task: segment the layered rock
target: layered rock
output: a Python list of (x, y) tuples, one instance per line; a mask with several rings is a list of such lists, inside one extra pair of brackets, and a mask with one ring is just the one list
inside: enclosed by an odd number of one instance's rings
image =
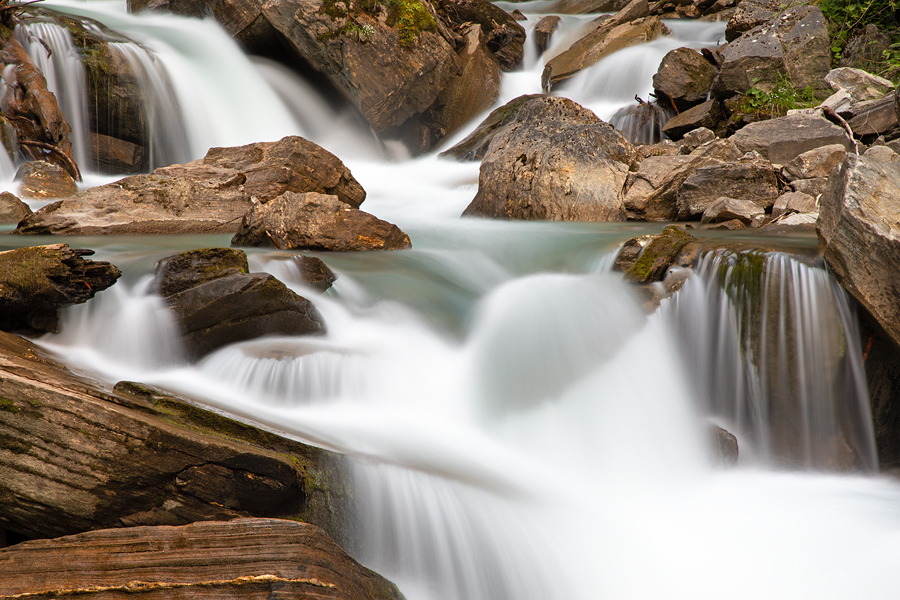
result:
[(824, 146), (839, 144), (848, 150), (853, 149), (853, 142), (842, 127), (837, 126), (821, 116), (802, 114), (792, 114), (787, 116), (749, 124), (729, 138), (744, 152), (755, 151), (772, 163), (785, 165), (803, 153)]
[(723, 196), (740, 199), (754, 203), (763, 210), (771, 206), (779, 195), (777, 179), (771, 164), (767, 161), (753, 157), (736, 161), (700, 167), (691, 174), (679, 188), (677, 196), (678, 218), (684, 220), (699, 217), (714, 203)]
[(629, 176), (630, 183), (623, 200), (628, 218), (651, 221), (666, 221), (675, 220), (678, 214), (676, 199), (679, 188), (684, 182), (697, 168), (719, 162), (705, 157), (677, 155), (644, 158), (635, 174)]
[(211, 597), (223, 599), (314, 598), (325, 600), (402, 600), (403, 596), (395, 585), (356, 562), (321, 529), (310, 524), (274, 519), (249, 518), (222, 522), (205, 522), (177, 527), (136, 527), (100, 530), (49, 540), (35, 540), (0, 550), (0, 569), (5, 575), (0, 582), (0, 596), (26, 594), (30, 597), (83, 598), (94, 600), (109, 600), (126, 595), (143, 599), (161, 599)]
[(721, 107), (716, 99), (711, 99), (686, 110), (666, 121), (662, 131), (672, 139), (680, 139), (686, 133), (699, 128), (714, 129), (723, 118)]
[(496, 134), (481, 164), (478, 193), (463, 215), (510, 219), (588, 221), (624, 221), (623, 189), (629, 167), (635, 158), (634, 148), (613, 127), (597, 118), (592, 112), (565, 98), (537, 98), (521, 107), (511, 127)]

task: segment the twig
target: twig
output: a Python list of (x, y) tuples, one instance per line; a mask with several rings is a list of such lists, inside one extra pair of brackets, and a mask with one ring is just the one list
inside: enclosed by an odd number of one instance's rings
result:
[(853, 143), (855, 154), (859, 157), (859, 151), (858, 144), (855, 138), (852, 130), (846, 120), (838, 114), (835, 110), (828, 106), (822, 106), (823, 114), (831, 121), (842, 126), (845, 130)]
[(63, 159), (70, 174), (75, 180), (80, 182), (83, 181), (82, 176), (78, 167), (72, 158), (66, 153), (54, 145), (42, 142), (27, 140), (19, 140), (20, 145), (35, 147), (43, 149), (55, 154)]

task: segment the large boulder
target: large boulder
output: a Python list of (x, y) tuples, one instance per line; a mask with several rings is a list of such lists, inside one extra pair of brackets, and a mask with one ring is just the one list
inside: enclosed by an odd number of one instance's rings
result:
[(100, 530), (49, 540), (35, 540), (0, 550), (0, 596), (25, 595), (32, 597), (68, 599), (115, 600), (125, 595), (143, 600), (164, 600), (201, 597), (234, 600), (265, 598), (314, 598), (324, 600), (402, 600), (403, 596), (394, 584), (356, 562), (321, 529), (311, 524), (276, 519), (247, 518), (228, 521), (201, 522), (177, 527), (137, 527)]
[(504, 105), (493, 110), (466, 138), (447, 150), (440, 153), (442, 157), (450, 157), (462, 160), (480, 160), (484, 157), (493, 138), (500, 130), (510, 128), (516, 119), (518, 112), (526, 103), (535, 98), (543, 97), (543, 95), (524, 95), (516, 98)]
[(70, 198), (48, 205), (23, 220), (16, 232), (22, 234), (95, 235), (109, 234), (218, 233), (234, 233), (240, 220), (254, 205), (253, 198), (263, 204), (287, 191), (302, 192), (311, 191), (334, 194), (352, 206), (358, 206), (365, 199), (365, 192), (346, 167), (336, 156), (303, 138), (290, 136), (276, 142), (262, 142), (239, 147), (210, 149), (205, 158), (183, 165), (173, 165), (158, 169), (149, 175), (132, 176), (113, 183), (85, 190)]
[(33, 199), (46, 200), (70, 197), (78, 192), (77, 184), (68, 171), (59, 165), (42, 160), (25, 162), (17, 171), (15, 179), (21, 181), (18, 190), (20, 196)]
[(723, 196), (753, 203), (763, 210), (771, 206), (779, 195), (779, 190), (776, 175), (771, 163), (759, 158), (748, 157), (737, 161), (706, 166), (696, 169), (684, 182), (679, 189), (677, 195), (678, 219), (683, 220), (698, 218)]
[(853, 143), (844, 129), (817, 115), (799, 114), (792, 114), (783, 117), (752, 123), (739, 130), (730, 139), (744, 152), (755, 151), (774, 164), (785, 165), (804, 152), (828, 145), (841, 144), (848, 150), (853, 149)]
[(511, 126), (496, 133), (481, 164), (478, 191), (473, 201), (465, 210), (464, 215), (509, 219), (587, 221), (624, 221), (623, 190), (630, 164), (635, 160), (635, 149), (612, 126), (602, 121), (592, 112), (565, 98), (543, 97), (530, 100), (520, 108)]
[(407, 249), (411, 247), (409, 237), (396, 226), (341, 202), (336, 196), (314, 193), (299, 194), (287, 193), (264, 205), (258, 203), (245, 215), (238, 231), (232, 239), (232, 245), (241, 246), (272, 247), (281, 249), (346, 252), (354, 251)]
[(698, 51), (687, 48), (678, 48), (666, 54), (660, 64), (657, 72), (653, 77), (653, 84), (658, 100), (663, 103), (670, 103), (679, 111), (684, 111), (706, 101), (713, 83), (718, 72), (718, 68), (709, 61)]
[(174, 313), (189, 357), (197, 359), (225, 345), (269, 334), (286, 335), (316, 335), (325, 333), (324, 321), (310, 301), (296, 294), (271, 275), (264, 273), (248, 273), (247, 257), (243, 251), (224, 248), (213, 248), (188, 251), (161, 260), (157, 266), (156, 286)]
[(23, 248), (0, 252), (0, 329), (7, 330), (32, 329), (40, 331), (58, 331), (59, 325), (56, 311), (61, 308), (85, 302), (101, 291), (111, 286), (121, 275), (121, 271), (109, 262), (93, 261), (82, 257), (94, 254), (92, 250), (71, 249), (67, 244), (52, 245)]

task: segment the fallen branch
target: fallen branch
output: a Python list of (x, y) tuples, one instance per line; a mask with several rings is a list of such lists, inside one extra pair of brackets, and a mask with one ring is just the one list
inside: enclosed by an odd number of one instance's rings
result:
[(852, 141), (854, 146), (855, 154), (859, 157), (859, 151), (858, 144), (855, 138), (852, 130), (846, 120), (838, 114), (835, 110), (828, 106), (821, 106), (823, 112), (827, 119), (843, 127)]
[(79, 168), (72, 158), (66, 153), (54, 145), (42, 142), (27, 140), (19, 140), (20, 145), (35, 147), (48, 151), (60, 157), (65, 164), (68, 172), (75, 180), (80, 182), (83, 181)]

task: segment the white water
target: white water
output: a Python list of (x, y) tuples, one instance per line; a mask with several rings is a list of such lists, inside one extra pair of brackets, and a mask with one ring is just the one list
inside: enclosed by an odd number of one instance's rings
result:
[[(709, 372), (687, 367), (672, 305), (690, 303), (690, 287), (649, 318), (628, 286), (607, 271), (610, 253), (626, 238), (651, 228), (615, 225), (497, 222), (457, 218), (477, 187), (477, 165), (446, 162), (432, 157), (389, 163), (350, 157), (347, 162), (370, 195), (363, 208), (402, 227), (415, 243), (412, 252), (320, 256), (340, 275), (334, 289), (317, 297), (297, 283), (286, 253), (251, 253), (251, 268), (268, 270), (314, 300), (330, 328), (324, 339), (277, 338), (232, 345), (191, 366), (178, 359), (177, 336), (159, 300), (148, 293), (147, 275), (159, 257), (183, 248), (227, 244), (227, 237), (174, 240), (92, 239), (83, 242), (127, 271), (125, 279), (93, 301), (66, 311), (63, 333), (42, 341), (70, 361), (111, 380), (131, 379), (166, 386), (288, 434), (345, 452), (356, 459), (357, 496), (365, 531), (360, 559), (397, 582), (410, 600), (733, 598), (887, 599), (896, 597), (900, 548), (900, 484), (874, 476), (774, 470), (763, 451), (749, 452), (735, 471), (716, 468), (707, 446), (708, 391), (721, 381), (747, 381), (746, 365), (737, 359)], [(140, 42), (156, 50), (188, 29), (198, 38), (216, 27), (167, 17), (132, 18), (106, 7), (72, 5), (146, 35)], [(724, 303), (698, 313), (697, 323), (719, 323), (700, 346), (710, 357), (727, 356), (738, 329), (734, 309)], [(233, 98), (216, 92), (253, 67), (233, 47), (227, 56), (229, 77), (198, 93), (211, 114), (231, 114), (217, 125), (236, 128)], [(169, 69), (212, 70), (201, 82), (223, 76), (209, 50), (191, 47), (175, 62), (158, 53)], [(538, 68), (505, 76), (504, 99), (539, 89)], [(275, 129), (249, 130), (253, 140), (275, 139), (296, 130), (291, 117)], [(201, 127), (191, 131), (191, 151), (217, 144), (221, 136)], [(272, 93), (254, 114), (291, 113)], [(738, 430), (741, 445), (751, 450), (759, 439)], [(801, 306), (810, 320), (820, 316), (808, 301)], [(185, 72), (172, 83), (184, 95)], [(813, 335), (833, 321), (804, 330)]]

